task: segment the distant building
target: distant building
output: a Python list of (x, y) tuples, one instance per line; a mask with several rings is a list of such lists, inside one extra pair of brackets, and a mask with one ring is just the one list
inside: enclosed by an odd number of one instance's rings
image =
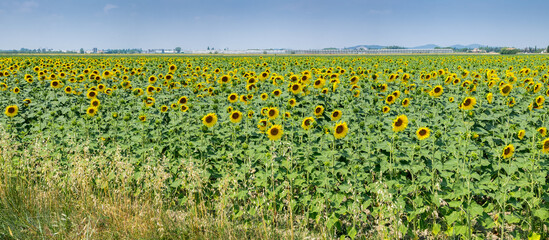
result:
[(92, 51), (92, 53), (98, 53), (98, 49), (97, 48), (93, 48)]

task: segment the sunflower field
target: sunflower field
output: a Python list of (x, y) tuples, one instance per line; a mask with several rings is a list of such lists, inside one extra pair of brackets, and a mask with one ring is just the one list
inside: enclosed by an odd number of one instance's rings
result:
[[(114, 188), (137, 197), (154, 193), (167, 206), (244, 224), (286, 229), (294, 236), (294, 229), (304, 229), (325, 238), (406, 238), (549, 239), (549, 160), (548, 111), (544, 104), (549, 94), (549, 57), (543, 55), (513, 56), (448, 55), (444, 56), (281, 56), (191, 57), (127, 56), (105, 57), (45, 56), (4, 56), (0, 58), (0, 134), (5, 144), (0, 154), (0, 169), (5, 179), (18, 178), (35, 181), (58, 179), (58, 183), (90, 175), (88, 186), (96, 192), (104, 192)], [(74, 174), (74, 154), (95, 160), (86, 162), (94, 171)], [(0, 222), (0, 232), (17, 228)], [(37, 143), (47, 155), (37, 153)], [(80, 191), (73, 186), (66, 191)]]

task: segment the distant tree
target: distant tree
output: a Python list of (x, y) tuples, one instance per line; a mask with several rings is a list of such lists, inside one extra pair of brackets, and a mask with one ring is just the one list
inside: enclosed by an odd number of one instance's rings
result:
[(549, 53), (549, 46), (547, 46), (546, 51), (546, 53)]
[(180, 53), (181, 51), (181, 47), (177, 47), (174, 49), (176, 53)]
[(520, 52), (520, 50), (515, 48), (503, 48), (500, 50), (500, 54), (518, 54), (516, 53)]
[(84, 54), (84, 49), (82, 47), (79, 52), (80, 54)]

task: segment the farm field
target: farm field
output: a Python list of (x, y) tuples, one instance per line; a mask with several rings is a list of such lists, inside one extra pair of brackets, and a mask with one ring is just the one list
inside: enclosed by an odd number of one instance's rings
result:
[(392, 239), (549, 239), (548, 155), (549, 151), (548, 111), (544, 103), (549, 94), (549, 57), (544, 55), (490, 56), (474, 55), (413, 56), (245, 56), (225, 57), (203, 56), (186, 57), (132, 56), (101, 57), (57, 56), (0, 56), (0, 208), (0, 239), (41, 238), (192, 238), (233, 238), (301, 239), (305, 238)]

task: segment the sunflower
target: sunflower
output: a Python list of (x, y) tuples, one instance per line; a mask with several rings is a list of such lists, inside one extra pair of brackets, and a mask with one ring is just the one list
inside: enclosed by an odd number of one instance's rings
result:
[(386, 106), (385, 105), (382, 109), (383, 114), (384, 113), (388, 113), (390, 111), (390, 107)]
[(408, 123), (408, 119), (406, 115), (400, 115), (394, 120), (392, 125), (393, 129), (394, 132), (398, 132), (402, 131), (407, 127)]
[(141, 115), (138, 117), (141, 122), (145, 122), (146, 120), (146, 115)]
[(438, 85), (434, 87), (429, 93), (429, 95), (436, 98), (441, 96), (443, 94), (444, 90), (442, 86), (440, 85)]
[(293, 83), (292, 85), (291, 83), (290, 90), (293, 94), (298, 94), (302, 91), (302, 87), (301, 84), (297, 83)]
[(540, 136), (545, 136), (547, 133), (547, 128), (543, 127), (538, 128), (537, 131), (542, 135)]
[(174, 109), (178, 108), (178, 104), (177, 103), (173, 103), (169, 106), (173, 109)]
[(353, 95), (356, 99), (357, 98), (360, 96), (360, 91), (361, 93), (360, 89), (356, 89), (354, 90), (353, 91)]
[(524, 137), (525, 135), (525, 130), (519, 130), (518, 133), (518, 137), (521, 141)]
[(215, 113), (210, 113), (208, 114), (202, 118), (203, 124), (207, 126), (209, 128), (213, 127), (216, 123), (217, 121), (217, 117)]
[(283, 132), (281, 125), (273, 125), (267, 132), (268, 138), (273, 141), (279, 140), (282, 136)]
[(96, 98), (94, 99), (92, 99), (90, 103), (90, 106), (97, 108), (100, 106), (100, 100)]
[(549, 153), (549, 138), (548, 138), (542, 141), (542, 152), (545, 153)]
[(248, 118), (251, 119), (253, 118), (254, 112), (255, 111), (249, 110), (247, 114)]
[(388, 95), (386, 98), (385, 102), (389, 105), (393, 104), (396, 100), (395, 96), (393, 95)]
[(234, 103), (237, 101), (238, 101), (239, 98), (237, 94), (236, 93), (232, 93), (227, 97), (229, 98), (227, 98), (229, 102)]
[(230, 115), (230, 121), (234, 123), (238, 123), (242, 120), (242, 116), (243, 116), (241, 112), (237, 110), (235, 111), (233, 111)]
[(486, 98), (489, 104), (491, 104), (493, 101), (493, 94), (492, 93), (488, 93), (486, 96)]
[(282, 91), (279, 89), (277, 89), (272, 92), (272, 93), (275, 97), (279, 97), (281, 95)]
[(153, 95), (157, 90), (157, 88), (153, 86), (149, 85), (148, 87), (147, 85), (146, 92), (148, 95)]
[(507, 145), (503, 150), (503, 151), (502, 155), (504, 159), (512, 157), (515, 149), (513, 145), (511, 144)]
[(9, 117), (13, 117), (17, 115), (19, 110), (18, 106), (16, 105), (9, 105), (11, 106), (7, 106), (5, 110), (5, 115)]
[(314, 118), (310, 117), (308, 117), (303, 120), (302, 125), (301, 125), (304, 130), (308, 130), (312, 128), (313, 127), (313, 123), (315, 122)]
[(541, 96), (536, 97), (535, 102), (538, 106), (540, 106), (544, 104), (545, 99), (544, 97), (540, 95)]
[(313, 87), (317, 89), (318, 89), (322, 88), (325, 84), (325, 80), (321, 78), (317, 79), (316, 79), (313, 84)]
[(420, 128), (416, 131), (416, 135), (419, 140), (423, 140), (429, 137), (430, 135), (430, 129), (426, 127), (422, 127)]
[(268, 94), (266, 93), (262, 93), (260, 96), (263, 101), (264, 99), (264, 101), (268, 99)]
[(265, 119), (261, 119), (258, 124), (257, 126), (261, 132), (263, 132), (267, 129), (268, 123), (269, 122)]
[(13, 88), (12, 92), (18, 94), (20, 91), (21, 90), (17, 87), (16, 87), (14, 88)]
[(241, 95), (240, 97), (240, 101), (246, 104), (248, 104), (248, 99), (247, 95)]
[(23, 104), (26, 106), (28, 106), (32, 101), (33, 100), (27, 98), (23, 100)]
[(146, 106), (146, 107), (150, 107), (154, 105), (155, 103), (155, 99), (152, 97), (147, 97), (145, 101), (144, 102)]
[(167, 112), (169, 108), (167, 107), (169, 106), (163, 105), (162, 105), (160, 109), (161, 112), (163, 113)]
[(474, 107), (476, 103), (476, 99), (473, 97), (466, 97), (460, 105), (460, 108), (464, 110), (472, 110)]
[(66, 87), (65, 87), (64, 91), (67, 95), (68, 94), (72, 93), (72, 87), (68, 86)]
[(275, 119), (277, 118), (279, 114), (279, 110), (277, 108), (273, 107), (272, 107), (268, 109), (266, 113), (268, 118), (271, 120)]
[(342, 116), (342, 112), (339, 110), (334, 110), (331, 115), (331, 120), (334, 121), (338, 121)]
[(315, 107), (314, 111), (314, 115), (317, 116), (317, 117), (322, 115), (324, 111), (324, 107), (320, 105), (319, 105)]
[(291, 107), (295, 107), (296, 103), (297, 104), (296, 100), (292, 98), (292, 99), (289, 100), (288, 103)]
[(88, 97), (86, 98), (93, 99), (97, 97), (97, 92), (95, 91), (88, 91), (86, 95)]
[(177, 66), (173, 64), (172, 63), (169, 67), (169, 72), (173, 72), (172, 73), (176, 71), (177, 70)]
[(180, 106), (180, 111), (183, 112), (187, 112), (189, 108), (188, 107), (187, 105), (183, 104), (181, 105)]
[(55, 89), (61, 88), (63, 86), (61, 82), (58, 80), (54, 80), (50, 82), (50, 86)]
[(510, 84), (505, 84), (500, 87), (500, 93), (504, 96), (508, 96), (511, 91), (513, 88), (514, 87)]
[(185, 96), (184, 96), (180, 98), (179, 99), (177, 103), (180, 105), (185, 104), (187, 104), (188, 100), (189, 99)]
[(403, 99), (402, 104), (403, 108), (404, 106), (405, 108), (409, 106), (410, 102), (411, 101), (407, 98), (406, 98), (404, 99)]
[(291, 118), (291, 113), (287, 112), (285, 112), (284, 115), (284, 119), (288, 119)]
[(347, 134), (349, 130), (346, 122), (340, 122), (336, 124), (334, 128), (334, 136), (336, 139), (340, 139), (345, 137)]
[(157, 77), (153, 75), (154, 76), (150, 76), (148, 79), (148, 82), (151, 84), (155, 83), (157, 81)]
[(510, 107), (513, 107), (516, 103), (515, 99), (513, 98), (515, 97), (512, 97), (508, 99), (508, 103), (506, 104)]
[(329, 88), (323, 88), (321, 92), (323, 94), (327, 94), (329, 90), (327, 89)]
[(92, 106), (91, 106), (87, 108), (86, 114), (91, 117), (93, 117), (97, 112), (97, 108), (96, 108)]

